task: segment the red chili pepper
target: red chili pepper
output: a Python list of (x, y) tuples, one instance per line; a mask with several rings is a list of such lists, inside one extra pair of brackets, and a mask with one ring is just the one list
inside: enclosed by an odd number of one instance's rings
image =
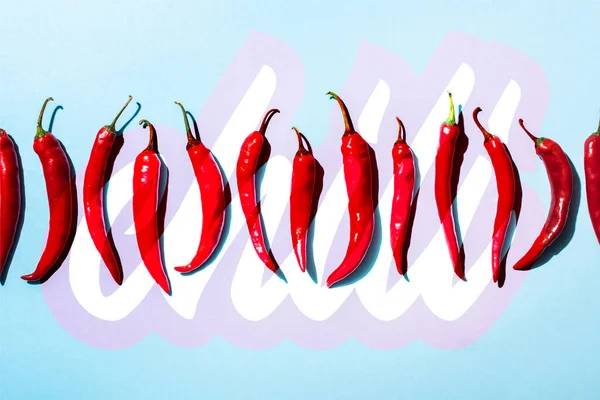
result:
[(455, 227), (455, 223), (452, 208), (453, 200), (451, 188), (451, 183), (453, 168), (453, 162), (456, 149), (456, 144), (459, 134), (459, 128), (455, 120), (455, 112), (452, 96), (449, 92), (450, 110), (446, 122), (441, 125), (440, 132), (440, 139), (435, 161), (435, 197), (439, 217), (443, 227), (447, 245), (449, 250), (455, 273), (459, 278), (466, 281), (464, 269), (460, 256), (458, 242)]
[(21, 191), (18, 159), (14, 142), (3, 129), (0, 129), (0, 233), (0, 275), (1, 277), (9, 254), (13, 246), (19, 220), (21, 205)]
[(256, 191), (255, 176), (259, 159), (264, 143), (264, 136), (269, 122), (273, 115), (280, 112), (276, 109), (271, 109), (266, 114), (259, 129), (249, 134), (242, 144), (236, 167), (236, 177), (241, 204), (252, 243), (258, 256), (268, 269), (276, 273), (279, 268), (273, 257), (266, 247), (260, 215), (256, 200)]
[[(310, 144), (304, 135), (295, 127), (293, 127), (298, 139), (298, 150), (295, 155), (293, 162), (290, 199), (290, 224), (292, 241), (295, 255), (299, 266), (302, 272), (306, 272), (307, 257), (306, 253), (307, 241), (307, 234), (310, 223), (312, 205), (316, 179), (316, 161), (313, 155)], [(303, 145), (303, 140), (306, 141), (308, 149)]]
[(484, 145), (492, 163), (496, 180), (498, 196), (497, 206), (492, 239), (492, 263), (493, 281), (497, 283), (500, 273), (500, 266), (502, 258), (502, 250), (510, 220), (514, 204), (516, 186), (514, 172), (511, 159), (506, 148), (500, 138), (488, 132), (481, 124), (477, 117), (482, 108), (478, 107), (473, 112), (473, 118), (475, 123), (483, 134), (484, 138)]
[(394, 191), (392, 203), (390, 226), (390, 240), (393, 254), (397, 269), (399, 273), (406, 277), (406, 273), (403, 269), (403, 255), (405, 240), (409, 223), (409, 219), (415, 183), (415, 167), (413, 154), (411, 148), (406, 142), (406, 135), (402, 121), (396, 116), (398, 124), (398, 136), (393, 146), (392, 151), (394, 182)]
[(132, 99), (131, 95), (110, 125), (102, 127), (97, 134), (91, 152), (84, 178), (83, 189), (84, 212), (88, 229), (95, 246), (116, 283), (121, 286), (123, 278), (123, 274), (121, 266), (117, 260), (117, 252), (109, 241), (104, 216), (104, 190), (107, 171), (110, 167), (109, 162), (111, 153), (118, 133), (115, 126), (118, 119)]
[(545, 223), (540, 233), (528, 251), (513, 267), (516, 270), (526, 270), (561, 233), (567, 221), (569, 208), (571, 202), (573, 185), (573, 173), (567, 156), (562, 149), (557, 143), (550, 139), (542, 137), (539, 138), (530, 133), (525, 127), (522, 119), (518, 119), (521, 127), (534, 142), (536, 153), (544, 163), (549, 180), (551, 189), (551, 200), (549, 212)]
[(160, 247), (159, 224), (157, 215), (159, 199), (161, 161), (158, 155), (158, 148), (156, 131), (153, 125), (146, 120), (141, 120), (139, 124), (149, 128), (149, 139), (148, 146), (135, 158), (133, 177), (133, 214), (137, 243), (144, 264), (155, 281), (167, 294), (171, 293), (170, 283), (164, 268)]
[(61, 145), (54, 135), (41, 127), (43, 115), (48, 102), (53, 101), (51, 97), (45, 100), (38, 118), (37, 127), (33, 148), (40, 160), (43, 169), (49, 205), (50, 216), (47, 243), (36, 268), (33, 273), (21, 277), (28, 281), (38, 281), (46, 277), (50, 270), (54, 268), (68, 243), (72, 227), (73, 212), (76, 205), (73, 201), (71, 169), (67, 156)]
[(600, 123), (598, 129), (595, 133), (591, 134), (585, 142), (584, 149), (584, 164), (586, 185), (586, 189), (588, 208), (592, 224), (600, 244)]
[(224, 224), (225, 209), (224, 182), (218, 165), (209, 149), (202, 143), (198, 130), (195, 131), (196, 137), (192, 136), (190, 127), (185, 108), (179, 102), (175, 102), (182, 110), (186, 130), (187, 142), (186, 149), (189, 157), (200, 189), (202, 212), (202, 233), (196, 254), (186, 266), (174, 267), (177, 272), (187, 273), (197, 270), (206, 262), (213, 253), (219, 242)]
[(343, 160), (344, 174), (349, 201), (348, 206), (350, 221), (350, 238), (345, 257), (339, 267), (331, 273), (327, 280), (327, 286), (330, 287), (344, 279), (354, 272), (365, 257), (371, 242), (374, 230), (374, 212), (372, 171), (370, 149), (369, 145), (359, 133), (355, 131), (347, 107), (340, 97), (332, 92), (326, 93), (337, 101), (341, 109), (344, 120), (345, 130), (342, 139), (341, 149)]

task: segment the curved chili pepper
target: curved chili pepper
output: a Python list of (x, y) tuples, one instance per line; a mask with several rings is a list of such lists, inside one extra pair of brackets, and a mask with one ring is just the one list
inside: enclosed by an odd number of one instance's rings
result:
[(326, 281), (328, 288), (344, 279), (354, 272), (365, 257), (371, 242), (374, 230), (374, 212), (372, 172), (370, 150), (369, 145), (359, 133), (355, 131), (349, 112), (345, 104), (339, 96), (332, 92), (326, 93), (337, 101), (341, 109), (344, 120), (345, 130), (342, 139), (341, 149), (343, 160), (344, 174), (349, 202), (348, 206), (350, 221), (350, 238), (345, 257), (339, 267), (330, 274)]
[(493, 281), (497, 283), (500, 273), (500, 265), (502, 257), (502, 249), (506, 236), (514, 204), (516, 186), (514, 172), (511, 159), (506, 148), (500, 138), (490, 133), (483, 127), (478, 119), (478, 113), (482, 111), (478, 106), (473, 112), (473, 118), (475, 123), (482, 133), (484, 137), (484, 145), (492, 163), (495, 175), (498, 195), (496, 214), (494, 224), (492, 240), (492, 263)]
[(118, 133), (115, 126), (118, 119), (132, 99), (130, 95), (128, 100), (116, 116), (110, 125), (102, 127), (97, 134), (90, 155), (84, 176), (83, 191), (84, 212), (89, 233), (95, 246), (116, 283), (121, 286), (123, 279), (122, 267), (117, 260), (116, 250), (110, 242), (108, 238), (104, 215), (104, 191), (106, 174), (109, 167), (109, 160)]
[(149, 141), (147, 146), (135, 159), (133, 175), (133, 216), (138, 246), (143, 262), (153, 279), (167, 294), (171, 294), (171, 287), (163, 265), (160, 246), (159, 226), (157, 214), (159, 198), (161, 163), (158, 153), (156, 130), (152, 124), (146, 120), (140, 120), (139, 124), (149, 128)]
[(572, 196), (573, 182), (573, 173), (567, 156), (562, 149), (557, 143), (550, 139), (542, 137), (539, 138), (530, 133), (525, 127), (522, 119), (519, 119), (520, 126), (535, 143), (535, 150), (537, 154), (543, 162), (547, 172), (551, 189), (551, 201), (548, 215), (544, 225), (540, 233), (528, 251), (512, 268), (516, 270), (526, 270), (561, 233), (567, 221), (568, 214)]
[(435, 161), (435, 197), (439, 217), (443, 227), (447, 245), (449, 250), (455, 274), (461, 279), (466, 281), (464, 269), (459, 252), (459, 247), (456, 233), (454, 217), (452, 210), (453, 199), (451, 188), (451, 183), (453, 168), (453, 162), (456, 149), (456, 144), (459, 134), (459, 128), (455, 120), (455, 114), (454, 105), (451, 93), (449, 93), (450, 109), (447, 120), (440, 126), (440, 139)]
[(10, 252), (13, 246), (18, 224), (21, 207), (21, 194), (19, 165), (15, 145), (11, 137), (9, 137), (5, 130), (0, 129), (0, 233), (0, 276), (2, 276), (4, 267)]
[(415, 183), (415, 170), (414, 157), (411, 148), (406, 142), (406, 135), (402, 121), (396, 116), (398, 124), (398, 136), (393, 146), (392, 151), (394, 182), (394, 188), (391, 212), (390, 229), (390, 241), (394, 258), (398, 272), (406, 278), (406, 274), (403, 268), (403, 253), (405, 240), (409, 223), (409, 219)]
[(71, 168), (67, 156), (60, 143), (52, 133), (44, 130), (41, 125), (44, 112), (48, 102), (53, 101), (51, 97), (45, 100), (38, 118), (37, 127), (33, 148), (39, 158), (42, 165), (46, 186), (50, 215), (47, 243), (36, 268), (33, 273), (21, 277), (28, 281), (38, 281), (46, 277), (50, 270), (55, 266), (68, 243), (72, 227), (72, 220), (75, 203), (73, 205)]
[(584, 149), (584, 163), (586, 186), (586, 191), (588, 208), (592, 224), (597, 238), (600, 244), (600, 124), (599, 122), (598, 130), (589, 136), (585, 142)]
[[(307, 234), (310, 223), (312, 205), (316, 179), (316, 161), (312, 153), (312, 150), (308, 141), (296, 127), (292, 127), (297, 136), (298, 142), (298, 149), (294, 157), (291, 183), (290, 202), (290, 222), (291, 234), (294, 252), (299, 266), (302, 272), (306, 272), (307, 258)], [(303, 143), (303, 139), (307, 142), (308, 150)]]
[(188, 273), (194, 271), (202, 266), (210, 257), (219, 243), (224, 224), (225, 210), (224, 181), (219, 168), (210, 150), (202, 142), (197, 129), (195, 133), (196, 137), (192, 136), (191, 130), (185, 109), (181, 103), (175, 102), (182, 110), (186, 130), (187, 142), (186, 149), (191, 162), (201, 195), (202, 217), (202, 229), (200, 241), (196, 254), (186, 266), (174, 267), (177, 272)]
[(259, 159), (264, 142), (264, 136), (269, 122), (273, 115), (280, 112), (276, 109), (271, 109), (266, 113), (259, 129), (248, 135), (242, 144), (236, 167), (236, 176), (239, 194), (242, 208), (253, 246), (257, 254), (266, 267), (277, 274), (279, 268), (276, 262), (266, 247), (260, 215), (256, 200), (256, 191), (255, 176)]

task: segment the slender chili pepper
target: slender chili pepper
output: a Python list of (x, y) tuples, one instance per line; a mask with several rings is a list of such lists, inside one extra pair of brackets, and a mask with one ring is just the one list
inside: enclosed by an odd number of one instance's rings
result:
[(550, 139), (542, 137), (539, 138), (530, 133), (525, 127), (522, 119), (518, 119), (521, 127), (534, 142), (536, 153), (544, 163), (549, 180), (551, 191), (551, 202), (547, 218), (543, 227), (540, 233), (528, 251), (513, 267), (516, 270), (526, 270), (561, 233), (566, 223), (572, 196), (573, 184), (573, 173), (567, 156), (562, 149), (557, 143)]
[(191, 162), (201, 195), (202, 217), (202, 229), (200, 241), (196, 254), (186, 266), (175, 267), (176, 272), (189, 273), (201, 267), (213, 253), (219, 242), (224, 224), (225, 210), (224, 183), (219, 167), (209, 149), (202, 143), (198, 130), (195, 131), (196, 137), (192, 136), (191, 130), (185, 109), (181, 103), (175, 102), (182, 110), (186, 130), (187, 142), (186, 149)]
[(456, 144), (459, 134), (459, 128), (455, 120), (455, 114), (454, 105), (451, 93), (448, 93), (450, 102), (450, 110), (447, 120), (440, 126), (440, 139), (435, 161), (435, 196), (438, 213), (441, 222), (443, 226), (446, 241), (455, 273), (459, 278), (466, 281), (464, 269), (459, 253), (459, 249), (452, 209), (453, 200), (452, 196), (451, 183), (453, 168), (453, 162), (456, 149)]
[(473, 118), (475, 123), (482, 133), (484, 137), (484, 145), (492, 163), (495, 175), (498, 195), (496, 214), (494, 224), (492, 240), (492, 263), (493, 281), (498, 282), (500, 271), (500, 265), (502, 258), (502, 250), (509, 224), (514, 204), (516, 183), (511, 159), (506, 148), (500, 138), (488, 132), (482, 125), (478, 119), (478, 115), (481, 110), (478, 106), (473, 112)]
[[(306, 254), (307, 240), (307, 234), (310, 223), (313, 196), (316, 180), (316, 161), (312, 153), (312, 150), (308, 141), (296, 127), (292, 127), (297, 136), (298, 142), (298, 149), (295, 155), (293, 162), (290, 199), (290, 222), (291, 234), (294, 252), (299, 266), (302, 272), (306, 271), (307, 258)], [(303, 139), (307, 142), (308, 149), (304, 146)]]
[(331, 286), (347, 277), (355, 271), (366, 255), (372, 239), (374, 228), (374, 212), (372, 170), (369, 144), (364, 139), (354, 128), (347, 107), (340, 97), (332, 92), (326, 93), (337, 101), (341, 109), (344, 120), (345, 129), (342, 139), (341, 149), (343, 160), (344, 174), (348, 197), (348, 208), (350, 220), (350, 238), (345, 257), (337, 269), (333, 271), (327, 279), (327, 287)]
[(156, 131), (153, 125), (146, 120), (140, 120), (139, 124), (149, 128), (149, 141), (147, 147), (135, 158), (133, 177), (133, 216), (138, 246), (143, 262), (153, 279), (167, 294), (171, 293), (170, 283), (165, 271), (161, 255), (158, 216), (157, 216), (159, 197), (161, 161), (158, 155), (158, 148)]
[(0, 129), (0, 233), (0, 277), (2, 275), (5, 264), (9, 254), (13, 246), (19, 219), (21, 206), (21, 192), (18, 160), (15, 145), (13, 141), (3, 129)]
[(50, 270), (55, 266), (68, 243), (72, 227), (72, 218), (75, 205), (73, 202), (71, 168), (67, 156), (60, 143), (52, 133), (43, 129), (41, 125), (44, 112), (48, 102), (54, 100), (50, 97), (46, 99), (40, 112), (37, 124), (37, 132), (35, 136), (33, 147), (41, 162), (46, 184), (50, 215), (47, 243), (36, 268), (33, 273), (21, 277), (28, 281), (38, 281), (46, 277)]
[(584, 149), (584, 163), (586, 186), (586, 191), (588, 208), (592, 224), (597, 238), (600, 244), (600, 124), (599, 122), (598, 130), (589, 136), (585, 142)]
[(264, 142), (264, 136), (269, 122), (273, 115), (280, 112), (276, 109), (271, 109), (266, 113), (259, 129), (248, 135), (242, 144), (236, 167), (236, 176), (239, 194), (242, 208), (253, 246), (257, 254), (266, 267), (277, 274), (279, 267), (266, 247), (260, 215), (256, 200), (256, 189), (255, 176), (259, 159)]
[(109, 160), (118, 133), (115, 126), (118, 119), (132, 99), (130, 95), (128, 100), (116, 116), (110, 125), (102, 127), (97, 134), (90, 155), (84, 178), (83, 191), (84, 212), (89, 233), (107, 268), (118, 285), (122, 285), (123, 275), (121, 266), (117, 260), (116, 252), (108, 238), (104, 215), (104, 192), (106, 173), (109, 168)]
[(394, 191), (392, 203), (390, 226), (390, 241), (394, 258), (398, 272), (406, 277), (403, 267), (403, 256), (404, 244), (406, 236), (411, 208), (415, 183), (415, 169), (413, 153), (410, 147), (406, 142), (406, 135), (402, 121), (396, 116), (398, 124), (398, 136), (393, 146), (392, 151), (394, 182)]

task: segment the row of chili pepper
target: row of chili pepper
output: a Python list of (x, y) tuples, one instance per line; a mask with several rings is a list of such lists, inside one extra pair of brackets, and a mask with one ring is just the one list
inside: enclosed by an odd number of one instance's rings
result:
[[(341, 149), (350, 221), (350, 238), (344, 259), (325, 282), (330, 287), (349, 278), (363, 260), (370, 246), (374, 230), (374, 216), (377, 200), (373, 190), (374, 171), (372, 149), (355, 129), (345, 102), (333, 92), (327, 93), (339, 104), (344, 122)], [(61, 255), (68, 251), (73, 225), (75, 184), (69, 160), (64, 148), (52, 133), (41, 128), (45, 107), (52, 98), (47, 98), (43, 105), (39, 117), (33, 147), (41, 162), (45, 180), (50, 212), (48, 239), (35, 271), (21, 277), (28, 281), (45, 280), (59, 266)], [(158, 213), (161, 166), (156, 130), (146, 119), (139, 122), (149, 130), (148, 146), (135, 158), (133, 180), (133, 215), (138, 247), (144, 264), (155, 281), (167, 293), (172, 292), (161, 255)], [(202, 141), (196, 123), (192, 134), (186, 109), (176, 101), (183, 115), (187, 139), (186, 149), (201, 193), (202, 231), (196, 254), (189, 263), (174, 269), (185, 274), (197, 270), (210, 258), (220, 241), (227, 207), (224, 191), (224, 180), (215, 158)], [(115, 141), (120, 134), (115, 125), (131, 100), (131, 96), (111, 124), (101, 128), (96, 136), (85, 173), (83, 191), (84, 213), (89, 232), (95, 246), (116, 283), (120, 285), (123, 280), (122, 266), (104, 220), (104, 188), (112, 170)], [(521, 118), (518, 123), (535, 144), (535, 152), (544, 162), (551, 189), (551, 205), (545, 223), (528, 251), (512, 268), (518, 270), (527, 270), (561, 233), (566, 223), (573, 193), (573, 173), (569, 159), (560, 146), (551, 139), (535, 136), (527, 130)], [(258, 256), (268, 269), (277, 273), (280, 267), (265, 243), (259, 208), (257, 204), (255, 178), (269, 120), (280, 111), (272, 108), (266, 114), (259, 128), (247, 136), (241, 147), (236, 168), (238, 191), (250, 238)], [(447, 120), (441, 125), (435, 165), (435, 196), (438, 213), (455, 273), (461, 279), (466, 280), (464, 264), (461, 258), (452, 209), (454, 198), (451, 185), (456, 145), (459, 132), (452, 97), (449, 93), (450, 108)], [(397, 116), (398, 136), (392, 148), (394, 184), (390, 226), (390, 242), (398, 272), (406, 276), (404, 254), (415, 190), (415, 161), (401, 120)], [(483, 127), (477, 118), (481, 108), (473, 110), (473, 120), (483, 135), (483, 144), (490, 158), (496, 178), (498, 198), (492, 237), (491, 263), (494, 282), (498, 281), (508, 227), (515, 207), (516, 169), (506, 145)], [(290, 199), (290, 223), (293, 248), (300, 269), (304, 272), (307, 267), (307, 233), (312, 220), (317, 164), (308, 139), (294, 126), (299, 148), (294, 157)], [(21, 209), (21, 187), (18, 160), (13, 139), (0, 128), (0, 275), (13, 246)], [(600, 127), (585, 142), (585, 170), (588, 205), (593, 226), (600, 243), (600, 149)]]

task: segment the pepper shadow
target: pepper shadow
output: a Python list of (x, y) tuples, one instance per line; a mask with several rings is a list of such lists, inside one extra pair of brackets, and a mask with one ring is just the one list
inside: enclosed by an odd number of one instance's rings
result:
[(565, 248), (571, 241), (574, 235), (577, 219), (577, 215), (579, 210), (581, 197), (581, 180), (579, 175), (569, 156), (567, 158), (573, 174), (573, 180), (572, 197), (566, 223), (560, 235), (555, 240), (540, 256), (533, 264), (522, 270), (532, 270), (540, 267), (546, 263)]
[(458, 121), (457, 125), (459, 130), (454, 153), (451, 176), (451, 181), (452, 211), (454, 220), (456, 236), (459, 246), (459, 257), (463, 275), (465, 277), (465, 253), (463, 239), (460, 225), (458, 217), (458, 209), (456, 200), (458, 185), (460, 180), (461, 168), (464, 160), (464, 156), (468, 148), (469, 140), (465, 132), (463, 108), (461, 104), (458, 107)]
[(17, 167), (19, 176), (20, 188), (19, 187), (21, 200), (19, 217), (17, 223), (14, 240), (11, 248), (7, 256), (4, 268), (0, 277), (0, 285), (4, 286), (10, 266), (19, 243), (24, 222), (26, 207), (25, 187), (23, 165), (20, 153), (19, 147), (13, 137), (10, 134), (9, 137), (13, 142), (16, 154), (18, 166)]
[(375, 152), (369, 144), (369, 150), (371, 166), (372, 194), (371, 192), (374, 209), (374, 228), (371, 243), (367, 252), (361, 263), (358, 265), (357, 269), (345, 278), (332, 285), (331, 288), (341, 287), (356, 283), (369, 273), (376, 261), (381, 247), (382, 239), (382, 231), (380, 211), (378, 207), (379, 177), (378, 167)]
[[(401, 272), (406, 281), (410, 282), (408, 275), (408, 253), (412, 239), (412, 233), (417, 210), (418, 200), (420, 193), (420, 185), (414, 192), (409, 216), (407, 222), (407, 230), (402, 251), (402, 259)], [(421, 180), (421, 175), (419, 166), (418, 157), (411, 149), (411, 151), (413, 158), (414, 168), (415, 185), (416, 187)], [(401, 127), (404, 132), (407, 132), (403, 122), (400, 120)]]
[[(218, 243), (210, 257), (201, 265), (193, 271), (182, 273), (183, 276), (193, 275), (203, 270), (214, 262), (224, 245), (229, 234), (231, 222), (231, 215), (228, 210), (232, 199), (230, 183), (219, 161), (211, 150), (211, 153), (218, 167), (222, 177), (224, 185), (224, 208), (222, 211), (224, 214), (224, 219), (222, 232)], [(199, 132), (197, 123), (193, 115), (188, 111), (185, 113), (191, 118), (195, 132)]]
[[(61, 141), (57, 139), (59, 144), (66, 156), (71, 172), (71, 190), (72, 212), (69, 233), (66, 244), (55, 264), (38, 282), (32, 281), (27, 282), (30, 284), (42, 284), (49, 280), (56, 271), (61, 267), (69, 253), (76, 233), (78, 214), (78, 198), (76, 184), (76, 171), (72, 161), (65, 147)], [(53, 111), (49, 126), (48, 132), (52, 132), (52, 129), (57, 111), (63, 109), (62, 105), (57, 105)]]
[(520, 216), (521, 212), (523, 194), (520, 174), (511, 153), (506, 144), (503, 144), (506, 151), (511, 161), (515, 180), (515, 196), (513, 205), (514, 217), (514, 224), (510, 224), (507, 232), (503, 248), (503, 257), (500, 266), (498, 281), (498, 287), (501, 288), (504, 286), (506, 278), (506, 266), (508, 255)]
[[(157, 210), (157, 217), (159, 241), (161, 262), (162, 262), (163, 270), (165, 276), (171, 289), (168, 295), (172, 295), (171, 281), (167, 271), (165, 258), (164, 237), (165, 222), (168, 199), (169, 183), (169, 171), (167, 166), (163, 159), (159, 153), (159, 159), (161, 164), (160, 169), (159, 196), (161, 196)], [(158, 145), (158, 138), (157, 140), (157, 147)]]

